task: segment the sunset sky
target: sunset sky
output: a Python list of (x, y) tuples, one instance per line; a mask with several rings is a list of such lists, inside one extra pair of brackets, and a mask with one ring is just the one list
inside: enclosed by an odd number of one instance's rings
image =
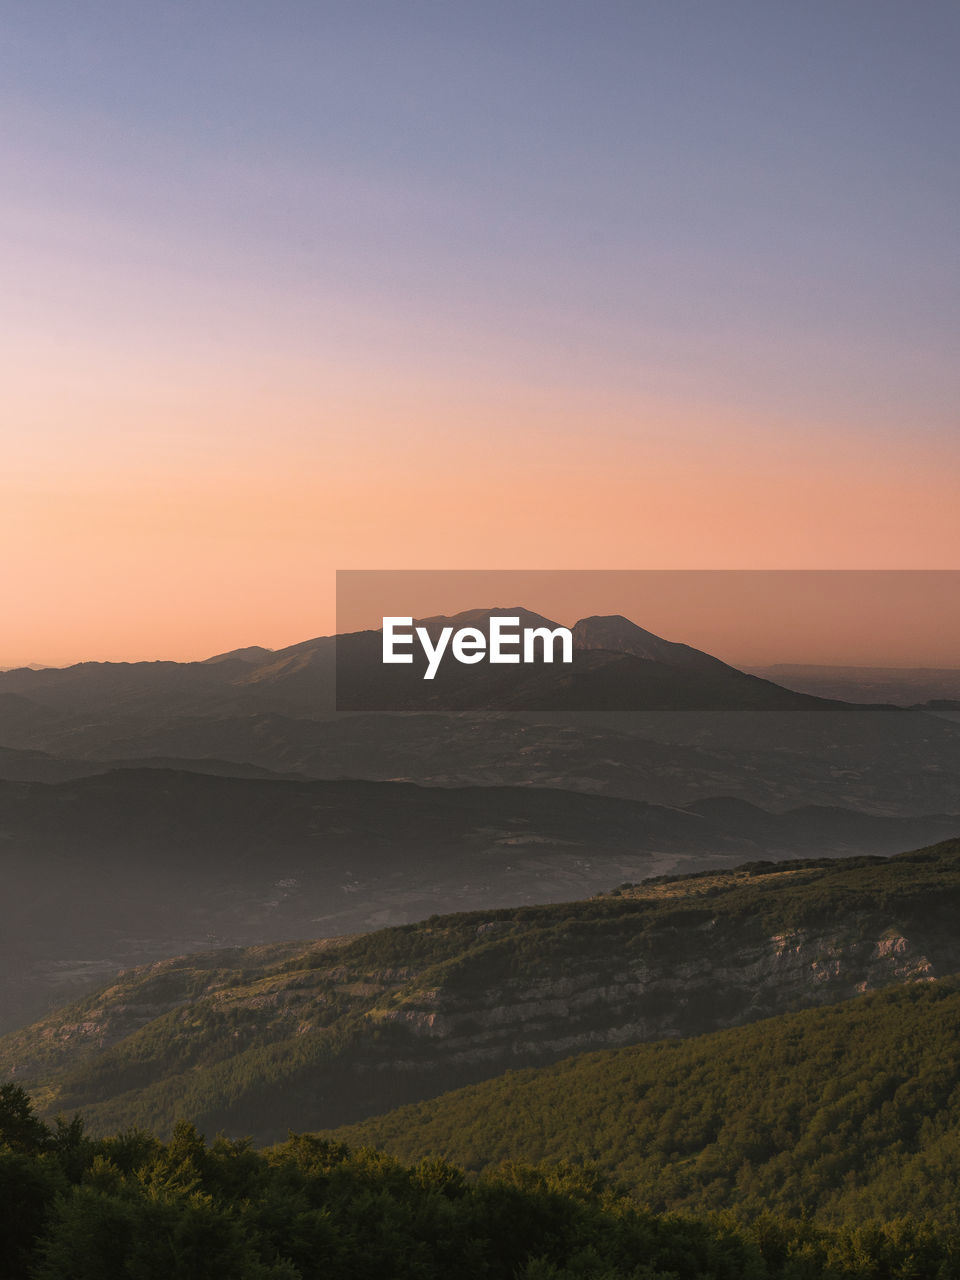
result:
[[(3, 393), (0, 403), (0, 666), (95, 659), (194, 658), (252, 643), (277, 647), (334, 629), (336, 568), (960, 568), (960, 4), (901, 0), (559, 0), (110, 2), (6, 0), (0, 42)], [(933, 652), (931, 631), (874, 658), (909, 663)], [(764, 655), (750, 635), (752, 661), (782, 658), (773, 629)]]

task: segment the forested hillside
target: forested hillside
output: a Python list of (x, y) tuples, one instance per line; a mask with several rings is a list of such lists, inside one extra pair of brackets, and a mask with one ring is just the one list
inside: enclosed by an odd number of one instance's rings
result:
[(830, 1229), (769, 1216), (756, 1223), (650, 1214), (607, 1188), (590, 1167), (508, 1168), (474, 1182), (443, 1161), (421, 1160), (407, 1168), (388, 1157), (307, 1136), (293, 1137), (273, 1150), (257, 1153), (248, 1144), (220, 1139), (208, 1146), (190, 1125), (180, 1125), (166, 1146), (142, 1131), (89, 1141), (78, 1123), (48, 1128), (37, 1121), (23, 1092), (10, 1085), (0, 1087), (0, 1272), (6, 1280), (320, 1280), (846, 1280), (947, 1280), (960, 1274), (960, 1242), (955, 1232), (911, 1219)]
[(868, 990), (960, 973), (960, 941), (955, 926), (960, 899), (960, 841), (893, 858), (749, 865), (740, 870), (653, 881), (583, 902), (459, 914), (351, 938), (193, 955), (131, 971), (101, 992), (0, 1040), (2, 1076), (32, 1089), (45, 1116), (81, 1109), (97, 1133), (140, 1124), (167, 1136), (178, 1118), (266, 1142), (281, 1138), (290, 1129), (331, 1128), (521, 1067), (551, 1063), (581, 1051), (701, 1034), (809, 1006), (827, 1005)]
[(685, 1041), (668, 1041), (579, 1056), (546, 1068), (517, 1072), (337, 1132), (335, 1136), (356, 1145), (373, 1144), (405, 1159), (439, 1154), (473, 1170), (494, 1167), (502, 1161), (585, 1160), (594, 1163), (653, 1211), (731, 1209), (750, 1219), (769, 1211), (839, 1222), (895, 1217), (907, 1211), (960, 1227), (960, 980), (902, 987)]

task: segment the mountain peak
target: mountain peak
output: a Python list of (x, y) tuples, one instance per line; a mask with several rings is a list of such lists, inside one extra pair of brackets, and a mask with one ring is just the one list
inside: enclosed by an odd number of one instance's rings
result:
[(443, 627), (452, 626), (455, 630), (466, 627), (473, 627), (487, 633), (490, 619), (494, 617), (518, 617), (520, 628), (546, 627), (552, 629), (557, 628), (560, 624), (521, 606), (505, 607), (498, 606), (463, 611), (451, 616), (439, 615), (416, 620), (416, 625), (424, 627), (433, 638)]
[(577, 621), (573, 629), (574, 648), (589, 650), (604, 650), (627, 654), (645, 660), (658, 662), (668, 666), (717, 670), (721, 668), (730, 669), (720, 660), (687, 645), (668, 641), (644, 629), (622, 615), (595, 615)]
[(272, 656), (273, 650), (261, 646), (253, 645), (218, 654), (203, 660), (203, 665), (211, 665), (229, 661), (239, 661), (251, 664), (258, 664)]

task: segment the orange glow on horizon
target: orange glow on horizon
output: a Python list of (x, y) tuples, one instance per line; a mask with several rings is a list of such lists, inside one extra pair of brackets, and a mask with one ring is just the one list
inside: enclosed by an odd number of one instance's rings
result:
[[(106, 440), (71, 436), (41, 453), (14, 439), (0, 493), (4, 542), (6, 615), (0, 666), (34, 662), (62, 665), (81, 660), (195, 659), (253, 642), (275, 648), (335, 629), (334, 574), (338, 568), (482, 567), (593, 568), (953, 568), (960, 532), (952, 475), (933, 451), (876, 450), (854, 431), (763, 439), (756, 425), (705, 420), (667, 407), (612, 403), (595, 433), (580, 406), (551, 408), (542, 397), (517, 397), (518, 433), (507, 410), (491, 422), (489, 398), (462, 392), (456, 417), (452, 394), (421, 398), (404, 386), (351, 408), (344, 392), (328, 418), (336, 427), (309, 431), (305, 407), (278, 401), (276, 428), (235, 403), (224, 410), (209, 438), (148, 423), (115, 451)], [(842, 655), (783, 654), (773, 636), (745, 636), (743, 646), (730, 637), (729, 661), (845, 661)], [(923, 665), (943, 638), (916, 636), (912, 652), (891, 650), (890, 662)]]

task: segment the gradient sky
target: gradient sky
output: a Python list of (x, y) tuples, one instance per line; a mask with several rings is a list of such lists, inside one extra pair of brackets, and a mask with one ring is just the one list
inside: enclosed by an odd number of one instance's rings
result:
[(0, 266), (3, 393), (0, 405), (0, 665), (102, 658), (191, 658), (253, 642), (276, 647), (333, 629), (335, 568), (955, 568), (960, 566), (960, 359), (960, 5), (919, 0), (692, 0), (330, 3), (296, 0), (132, 4), (6, 0), (0, 31)]

